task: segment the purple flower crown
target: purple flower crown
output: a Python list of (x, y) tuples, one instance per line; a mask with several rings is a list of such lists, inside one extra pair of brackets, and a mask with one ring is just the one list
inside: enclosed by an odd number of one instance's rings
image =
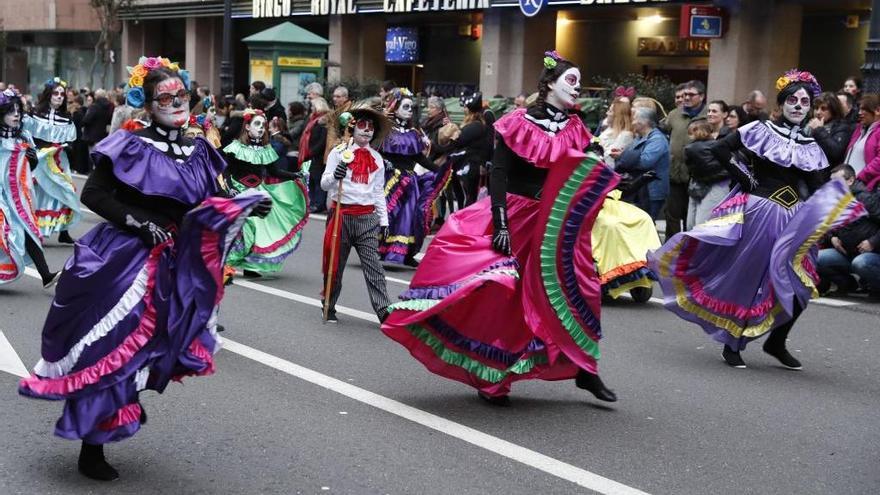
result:
[(8, 104), (14, 100), (18, 100), (21, 96), (19, 92), (14, 89), (8, 88), (0, 93), (0, 106), (4, 106)]

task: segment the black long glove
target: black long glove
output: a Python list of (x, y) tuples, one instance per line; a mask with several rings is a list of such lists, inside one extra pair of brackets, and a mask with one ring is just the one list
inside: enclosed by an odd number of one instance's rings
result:
[(492, 209), (494, 230), (492, 240), (492, 246), (495, 251), (508, 256), (512, 254), (510, 234), (508, 227), (506, 211), (505, 207), (493, 207)]
[(348, 164), (344, 163), (341, 160), (334, 170), (333, 177), (337, 180), (342, 180), (346, 175), (348, 167)]
[(35, 170), (38, 164), (38, 159), (37, 152), (36, 148), (32, 147), (28, 147), (25, 152), (26, 158), (28, 161), (31, 171)]
[(172, 238), (171, 233), (151, 221), (140, 222), (130, 215), (126, 215), (125, 220), (126, 225), (132, 228), (146, 246), (151, 247), (161, 244)]
[(264, 218), (271, 212), (272, 206), (272, 202), (271, 198), (267, 197), (262, 199), (261, 199), (251, 211), (249, 216), (255, 216), (260, 218)]

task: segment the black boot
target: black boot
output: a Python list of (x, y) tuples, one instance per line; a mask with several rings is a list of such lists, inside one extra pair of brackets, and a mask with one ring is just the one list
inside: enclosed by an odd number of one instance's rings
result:
[(75, 240), (70, 236), (69, 231), (60, 231), (58, 238), (58, 242), (64, 244), (75, 244)]
[(508, 395), (496, 396), (491, 396), (482, 392), (477, 392), (480, 399), (494, 406), (504, 407), (508, 407), (511, 403), (510, 399)]
[(793, 370), (798, 370), (802, 369), (802, 364), (787, 351), (785, 344), (786, 337), (791, 327), (788, 324), (773, 330), (763, 346), (764, 352), (774, 357), (784, 366)]
[(617, 402), (617, 395), (611, 390), (606, 387), (598, 375), (587, 372), (580, 369), (576, 377), (576, 386), (579, 388), (584, 389), (590, 392), (599, 400), (607, 402)]
[(764, 352), (774, 357), (784, 366), (793, 370), (798, 370), (802, 369), (801, 363), (788, 352), (786, 348), (786, 344), (787, 336), (793, 327), (802, 310), (799, 304), (795, 302), (793, 318), (788, 322), (783, 325), (772, 330), (769, 335), (763, 346)]
[(722, 356), (724, 360), (729, 366), (742, 369), (746, 368), (746, 365), (742, 359), (739, 351), (735, 351), (731, 348), (729, 346), (725, 345), (722, 352)]
[(41, 275), (41, 279), (43, 284), (43, 288), (46, 289), (53, 287), (57, 282), (60, 277), (61, 272), (49, 272), (49, 274)]
[(261, 278), (262, 276), (260, 272), (249, 270), (243, 270), (243, 276), (247, 278)]
[(94, 445), (83, 442), (78, 461), (78, 469), (81, 474), (91, 479), (102, 481), (111, 481), (120, 478), (117, 470), (107, 463), (104, 456), (103, 448), (103, 444)]

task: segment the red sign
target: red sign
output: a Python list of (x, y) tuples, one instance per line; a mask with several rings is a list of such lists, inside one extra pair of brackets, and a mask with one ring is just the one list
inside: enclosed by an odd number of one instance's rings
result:
[(679, 38), (691, 38), (695, 37), (706, 38), (720, 38), (726, 30), (727, 18), (724, 8), (702, 5), (685, 4), (681, 6)]

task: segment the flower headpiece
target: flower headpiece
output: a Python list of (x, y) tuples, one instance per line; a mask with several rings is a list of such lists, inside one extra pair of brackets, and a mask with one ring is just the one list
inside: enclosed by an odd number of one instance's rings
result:
[(631, 86), (629, 87), (618, 86), (613, 93), (614, 98), (625, 97), (632, 99), (636, 96), (636, 92), (635, 88)]
[(186, 89), (190, 90), (190, 77), (188, 71), (180, 68), (178, 62), (172, 62), (168, 59), (163, 57), (149, 57), (141, 56), (137, 65), (133, 67), (127, 67), (130, 77), (126, 87), (126, 104), (134, 108), (142, 108), (146, 100), (145, 94), (143, 90), (143, 85), (145, 77), (152, 71), (161, 68), (165, 68), (177, 73), (183, 82)]
[(244, 111), (243, 117), (244, 123), (249, 123), (256, 116), (265, 116), (264, 111), (257, 109), (249, 108)]
[(479, 111), (482, 107), (482, 93), (478, 91), (470, 94), (463, 92), (460, 97), (459, 102), (461, 106), (470, 110), (474, 112)]
[(44, 84), (47, 87), (55, 88), (56, 86), (60, 86), (64, 88), (67, 88), (68, 83), (57, 76), (54, 77), (47, 80)]
[(555, 68), (560, 61), (566, 60), (554, 50), (544, 52), (544, 57), (543, 62), (545, 69), (551, 70)]
[(10, 103), (14, 100), (20, 100), (21, 96), (17, 89), (12, 88), (8, 88), (1, 92), (0, 93), (0, 106), (4, 106)]
[(821, 87), (815, 77), (810, 72), (793, 69), (788, 71), (782, 76), (777, 79), (776, 84), (776, 91), (782, 91), (788, 86), (795, 83), (802, 83), (806, 85), (806, 88), (813, 98), (817, 97), (821, 92)]
[(200, 128), (205, 131), (207, 131), (213, 127), (212, 123), (206, 114), (195, 115), (191, 114), (189, 120), (189, 126), (192, 126)]

